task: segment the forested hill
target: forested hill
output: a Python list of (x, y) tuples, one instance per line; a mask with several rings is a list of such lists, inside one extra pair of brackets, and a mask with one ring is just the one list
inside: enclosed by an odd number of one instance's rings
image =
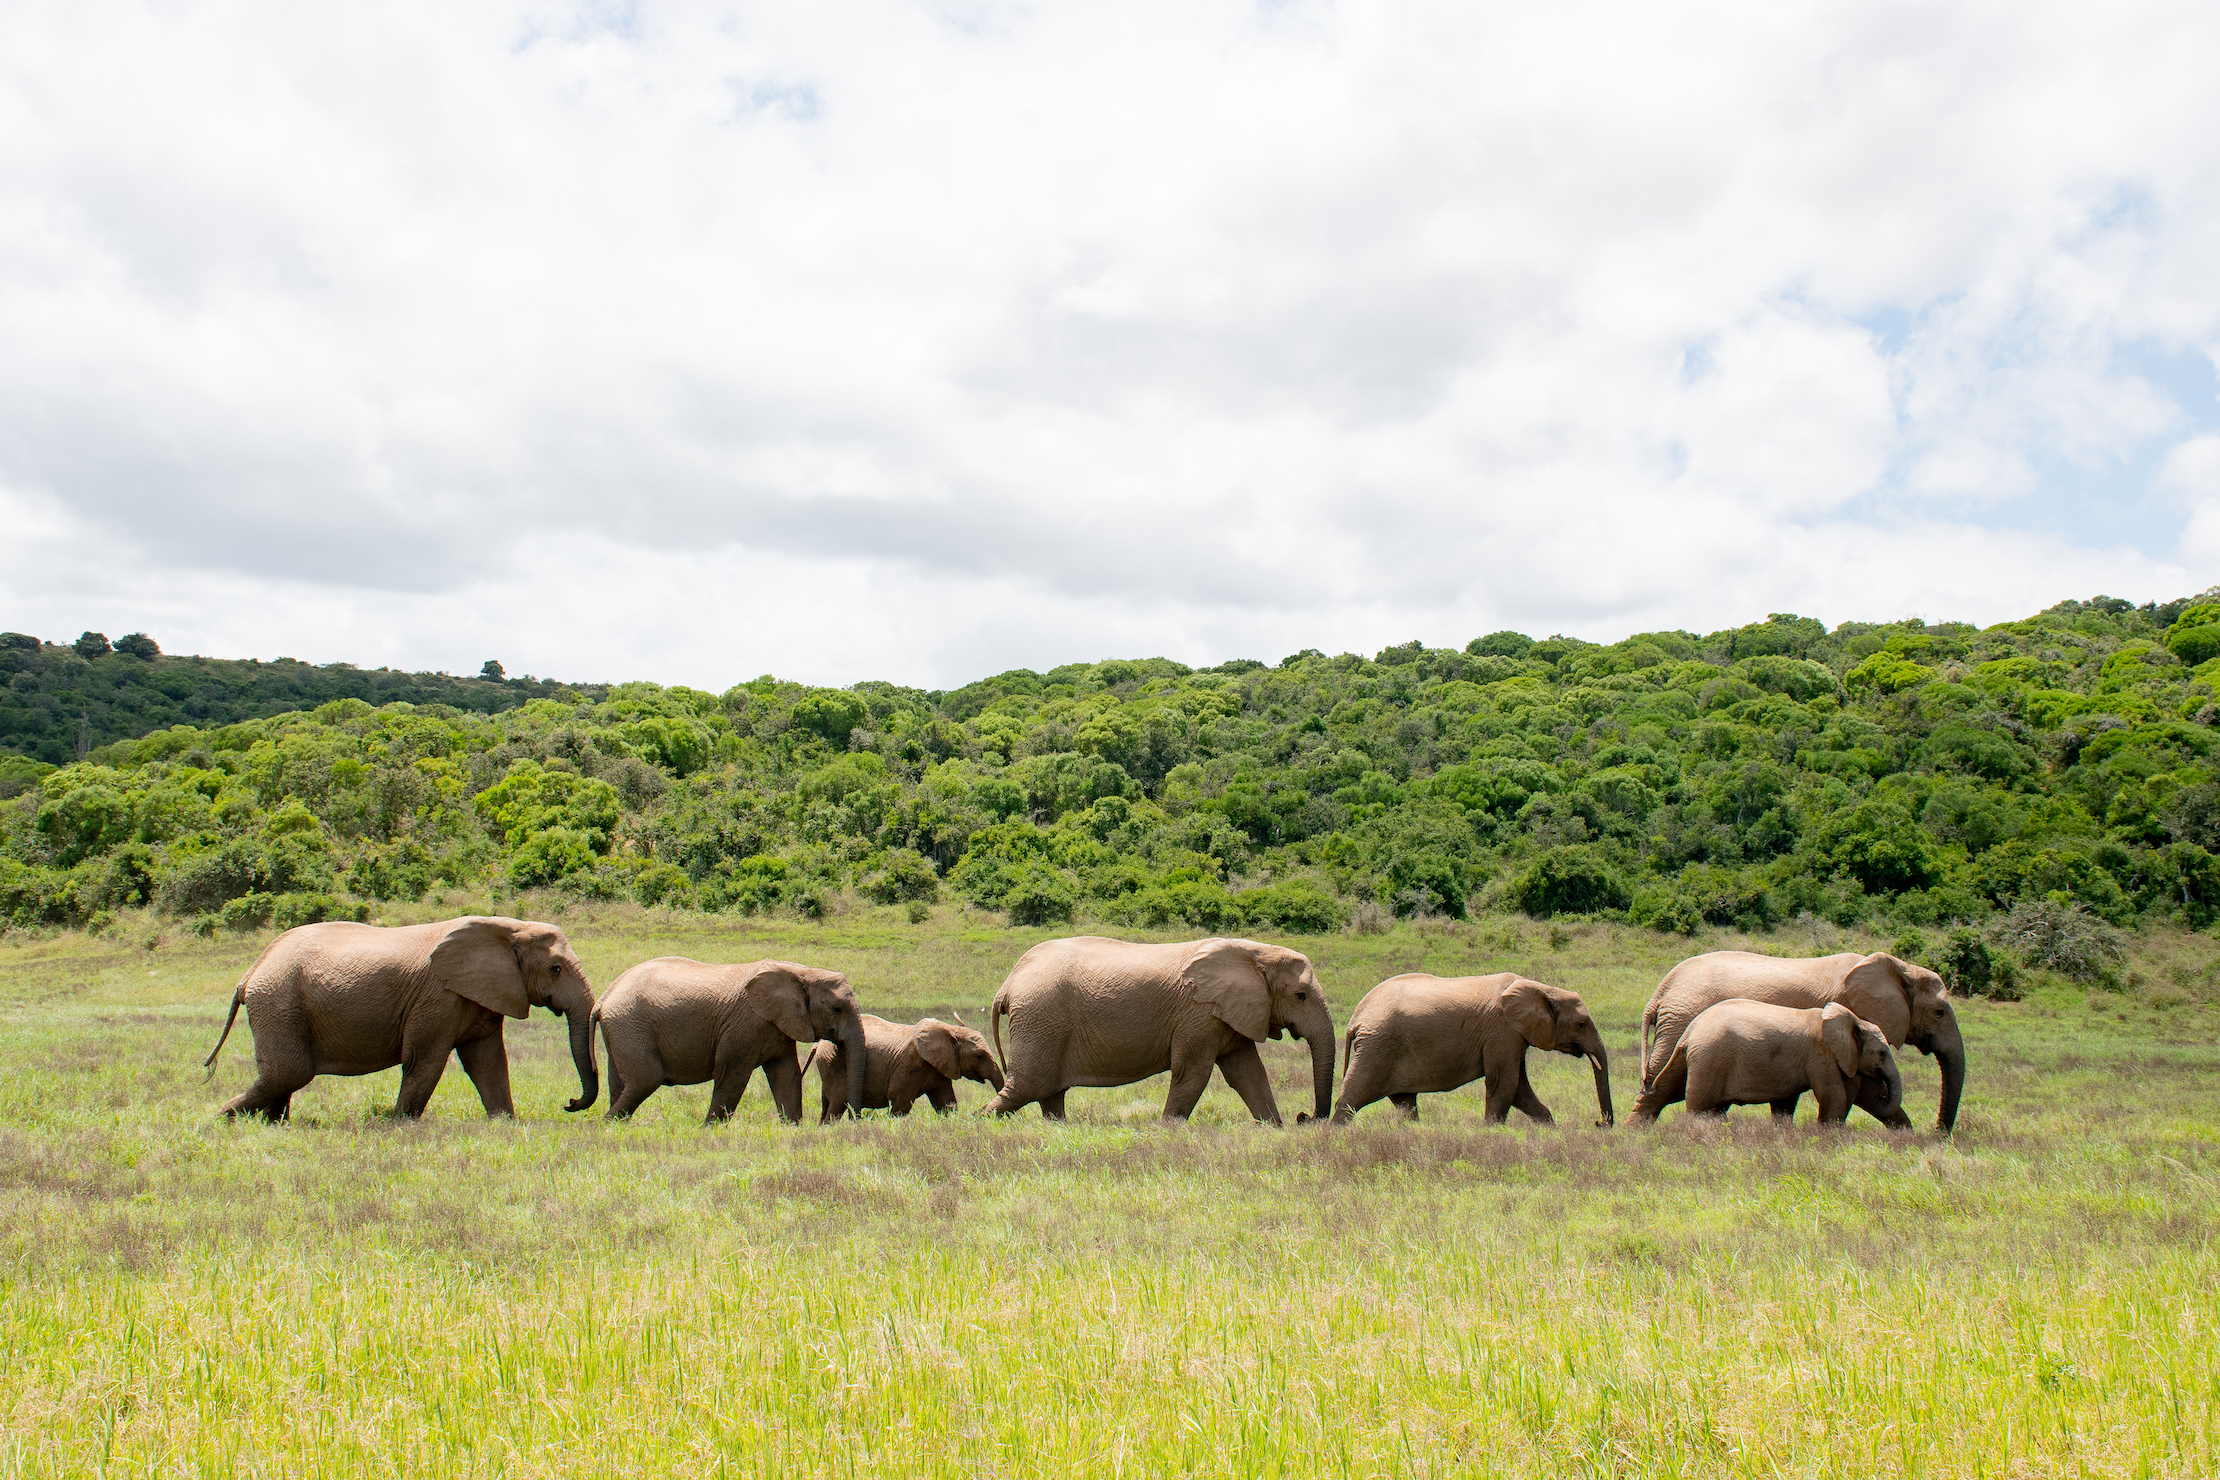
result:
[[(1684, 931), (1704, 920), (1759, 925), (1801, 912), (1884, 925), (1976, 922), (2014, 906), (2207, 923), (2220, 899), (2220, 776), (2213, 731), (2220, 680), (2220, 593), (2155, 607), (2101, 598), (1995, 626), (1821, 623), (1788, 615), (1714, 634), (1646, 633), (1609, 646), (1499, 632), (1454, 651), (1408, 644), (1368, 658), (1312, 652), (1197, 671), (1161, 658), (1013, 672), (940, 694), (876, 683), (821, 690), (766, 677), (719, 694), (641, 683), (555, 691), (494, 713), (494, 701), (373, 704), (347, 697), (305, 712), (165, 729), (55, 770), (12, 761), (0, 809), (0, 916), (18, 927), (93, 921), (143, 905), (222, 928), (296, 922), (453, 885), (532, 887), (710, 911), (822, 910), (850, 899), (896, 904), (952, 897), (1030, 921), (1067, 919), (1299, 934), (1376, 916), (1501, 910), (1614, 917)], [(447, 679), (465, 700), (519, 693), (513, 685)]]
[(71, 644), (47, 643), (27, 634), (0, 634), (0, 752), (58, 764), (74, 759), (84, 747), (95, 747), (181, 724), (209, 726), (307, 709), (344, 697), (373, 703), (437, 703), (482, 714), (517, 707), (535, 698), (599, 693), (595, 685), (572, 690), (554, 681), (357, 669), (353, 664), (309, 665), (284, 657), (271, 662), (163, 655), (154, 640), (135, 632), (110, 645), (103, 634), (87, 633)]

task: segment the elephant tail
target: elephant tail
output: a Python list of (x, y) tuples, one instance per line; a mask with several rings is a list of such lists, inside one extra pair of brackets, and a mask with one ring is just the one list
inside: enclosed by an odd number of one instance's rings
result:
[(1000, 1035), (1000, 1022), (1008, 1010), (1008, 1003), (1004, 994), (998, 990), (990, 1008), (990, 1029), (996, 1060), (1006, 1079), (1008, 1074), (1008, 1067)]
[(230, 1004), (230, 1009), (219, 1041), (204, 1062), (204, 1067), (212, 1078), (215, 1063), (234, 1025), (239, 1011), (244, 1001), (245, 981), (236, 988)]

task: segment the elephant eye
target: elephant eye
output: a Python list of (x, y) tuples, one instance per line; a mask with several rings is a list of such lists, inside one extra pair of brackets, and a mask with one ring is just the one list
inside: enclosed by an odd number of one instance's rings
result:
[(1295, 994), (1295, 1000), (1300, 1001), (1298, 1002), (1307, 1000), (1307, 993), (1299, 991)]

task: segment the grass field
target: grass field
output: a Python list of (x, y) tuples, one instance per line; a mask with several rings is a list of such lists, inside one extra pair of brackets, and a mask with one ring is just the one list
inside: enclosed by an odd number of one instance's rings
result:
[[(1532, 1072), (1557, 1128), (1484, 1128), (1478, 1087), (1427, 1100), (1417, 1128), (1376, 1107), (1347, 1130), (1254, 1128), (1220, 1083), (1187, 1128), (1156, 1124), (1163, 1083), (1073, 1093), (1071, 1123), (983, 1122), (977, 1085), (957, 1118), (782, 1128), (757, 1080), (731, 1125), (702, 1129), (707, 1087), (663, 1090), (626, 1126), (560, 1112), (575, 1087), (556, 1018), (510, 1026), (519, 1120), (489, 1125), (452, 1068), (423, 1123), (386, 1120), (398, 1073), (312, 1085), (285, 1126), (220, 1123), (212, 1110), (253, 1073), (242, 1024), (211, 1083), (198, 1068), (259, 937), (200, 941), (140, 920), (106, 935), (0, 940), (0, 1475), (1136, 1475), (2184, 1476), (2220, 1474), (2220, 986), (2220, 941), (2170, 933), (2136, 941), (2125, 994), (2043, 985), (2025, 1003), (1961, 1003), (1971, 1073), (1957, 1137), (1890, 1136), (1862, 1117), (1844, 1132), (1773, 1129), (1759, 1108), (1715, 1124), (1596, 1131), (1586, 1067), (1536, 1054)], [(1040, 937), (943, 910), (925, 925), (869, 909), (815, 924), (687, 918), (593, 905), (560, 915), (599, 987), (645, 956), (785, 957), (849, 971), (865, 1009), (893, 1017), (982, 1009), (1011, 961)], [(1640, 1004), (1679, 955), (1746, 941), (1498, 920), (1305, 941), (1338, 1014), (1393, 972), (1515, 970), (1583, 992), (1611, 1040), (1620, 1112), (1633, 1104)], [(1270, 1044), (1283, 1109), (1305, 1105), (1303, 1048)], [(1821, 928), (1756, 942), (1793, 954), (1874, 943)], [(1907, 1053), (1907, 1108), (1932, 1121), (1935, 1070)]]

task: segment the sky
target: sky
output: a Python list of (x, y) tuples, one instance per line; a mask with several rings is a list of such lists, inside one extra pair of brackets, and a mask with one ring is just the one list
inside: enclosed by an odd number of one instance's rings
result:
[(946, 687), (1009, 668), (1160, 654), (1191, 663), (1465, 641), (1500, 628), (1607, 640), (1661, 627), (1708, 631), (1789, 611), (1826, 620), (2010, 620), (2070, 596), (2168, 600), (2220, 580), (2220, 6), (2194, 3), (1305, 3), (389, 3), (376, 6), (23, 0), (0, 9), (0, 626), (55, 640), (144, 629), (171, 651), (444, 670), (725, 686), (758, 675)]

